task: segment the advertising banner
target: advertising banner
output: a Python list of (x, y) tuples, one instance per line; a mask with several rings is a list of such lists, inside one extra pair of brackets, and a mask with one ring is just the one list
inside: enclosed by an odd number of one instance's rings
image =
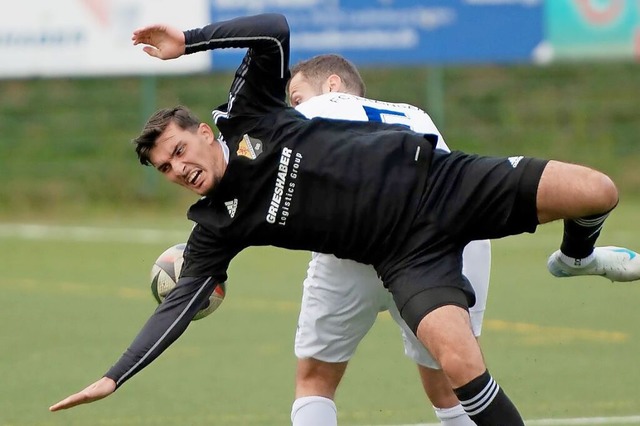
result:
[(565, 0), (563, 1), (548, 1), (546, 5), (547, 37), (554, 59), (640, 58), (640, 0)]
[[(336, 53), (343, 54), (358, 65), (398, 66), (412, 64), (432, 64), (510, 62), (531, 62), (543, 38), (543, 2), (538, 0), (283, 0), (210, 0), (211, 20), (223, 20), (243, 15), (264, 12), (281, 12), (287, 16), (292, 32), (292, 63), (322, 53)], [(214, 52), (214, 68), (228, 68), (238, 66), (240, 53), (229, 51)]]
[(22, 0), (3, 8), (0, 18), (0, 77), (67, 76), (189, 72), (206, 70), (211, 65), (207, 55), (194, 55), (179, 61), (163, 63), (140, 52), (141, 47), (132, 45), (131, 34), (136, 27), (157, 22), (166, 22), (179, 27), (196, 27), (208, 23), (209, 16), (207, 0), (71, 0)]
[(268, 0), (21, 0), (0, 13), (0, 78), (159, 74), (205, 72), (211, 69), (227, 70), (236, 68), (245, 52), (241, 49), (229, 49), (185, 57), (178, 61), (161, 62), (140, 52), (141, 46), (132, 46), (130, 36), (135, 28), (152, 23), (166, 23), (181, 28), (194, 28), (211, 22), (264, 12), (280, 12), (286, 15), (292, 29), (291, 64), (321, 53), (338, 53), (347, 57), (358, 65), (386, 66), (548, 62), (556, 59), (615, 58), (640, 58), (640, 1), (610, 0)]

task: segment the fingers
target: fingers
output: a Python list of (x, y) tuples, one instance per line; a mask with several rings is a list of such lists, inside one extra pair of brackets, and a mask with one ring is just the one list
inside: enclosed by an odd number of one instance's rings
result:
[(134, 45), (144, 44), (143, 51), (152, 57), (161, 58), (161, 54), (160, 47), (161, 42), (160, 33), (158, 32), (156, 27), (148, 27), (140, 30), (136, 30), (132, 36), (133, 44)]
[(139, 28), (133, 31), (133, 36), (143, 36), (148, 35), (154, 32), (159, 32), (166, 31), (166, 27), (161, 25), (155, 24), (156, 25), (151, 25)]
[(72, 395), (68, 397), (49, 407), (49, 411), (53, 412), (74, 407), (75, 406), (85, 403), (90, 402), (88, 396), (81, 392)]
[(164, 31), (162, 27), (158, 25), (151, 26), (140, 28), (135, 30), (131, 38), (135, 45), (142, 43), (143, 44), (154, 44), (154, 39), (161, 35)]
[(104, 398), (114, 392), (116, 387), (115, 381), (106, 377), (104, 377), (81, 391), (71, 395), (55, 404), (49, 407), (49, 411), (53, 412), (74, 407), (81, 404), (90, 403)]
[(145, 46), (144, 48), (143, 46), (143, 51), (149, 55), (153, 57), (160, 58), (160, 51), (157, 49), (151, 46)]
[(143, 50), (150, 56), (165, 60), (177, 58), (184, 54), (185, 48), (185, 41), (183, 32), (177, 29), (163, 25), (153, 25), (147, 27), (141, 28), (134, 31), (131, 38), (134, 45), (142, 44), (146, 45)]
[(154, 39), (153, 39), (152, 35), (148, 34), (144, 34), (136, 35), (134, 34), (131, 39), (132, 39), (134, 45), (142, 44), (146, 44), (150, 45), (154, 43)]
[(137, 34), (132, 35), (133, 44), (135, 45), (144, 44), (143, 51), (149, 55), (153, 57), (160, 57), (160, 52), (155, 42), (152, 37), (145, 33)]

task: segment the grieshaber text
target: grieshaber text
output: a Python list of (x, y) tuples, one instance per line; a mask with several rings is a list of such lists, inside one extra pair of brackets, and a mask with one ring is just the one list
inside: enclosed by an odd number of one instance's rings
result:
[(278, 167), (278, 171), (275, 185), (266, 219), (268, 223), (276, 223), (282, 226), (286, 225), (295, 189), (298, 172), (302, 158), (302, 154), (298, 153), (293, 154), (292, 150), (285, 147), (282, 151)]

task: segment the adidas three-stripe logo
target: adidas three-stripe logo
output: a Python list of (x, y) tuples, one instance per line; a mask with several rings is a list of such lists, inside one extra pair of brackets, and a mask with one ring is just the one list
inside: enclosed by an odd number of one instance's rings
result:
[(509, 157), (508, 160), (511, 164), (513, 168), (516, 168), (521, 160), (525, 157), (521, 156), (511, 156), (513, 157)]
[(462, 406), (467, 414), (471, 416), (475, 415), (483, 411), (493, 401), (497, 394), (500, 388), (498, 384), (497, 384), (492, 377), (491, 379), (480, 393), (473, 398), (468, 400), (460, 401)]
[(224, 203), (227, 208), (229, 215), (232, 219), (234, 217), (237, 209), (238, 200), (236, 199), (232, 199), (234, 200), (228, 201)]

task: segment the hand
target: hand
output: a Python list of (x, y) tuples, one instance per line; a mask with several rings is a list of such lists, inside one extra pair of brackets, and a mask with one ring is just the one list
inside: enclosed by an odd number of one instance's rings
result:
[(83, 390), (68, 397), (49, 407), (49, 410), (53, 412), (60, 410), (71, 408), (75, 406), (96, 401), (105, 398), (114, 392), (116, 388), (116, 383), (111, 379), (106, 377), (105, 376)]
[(178, 29), (164, 25), (153, 25), (138, 29), (133, 32), (132, 38), (134, 45), (143, 44), (147, 45), (142, 49), (149, 55), (164, 60), (177, 58), (184, 54), (185, 50), (185, 40), (184, 33)]

